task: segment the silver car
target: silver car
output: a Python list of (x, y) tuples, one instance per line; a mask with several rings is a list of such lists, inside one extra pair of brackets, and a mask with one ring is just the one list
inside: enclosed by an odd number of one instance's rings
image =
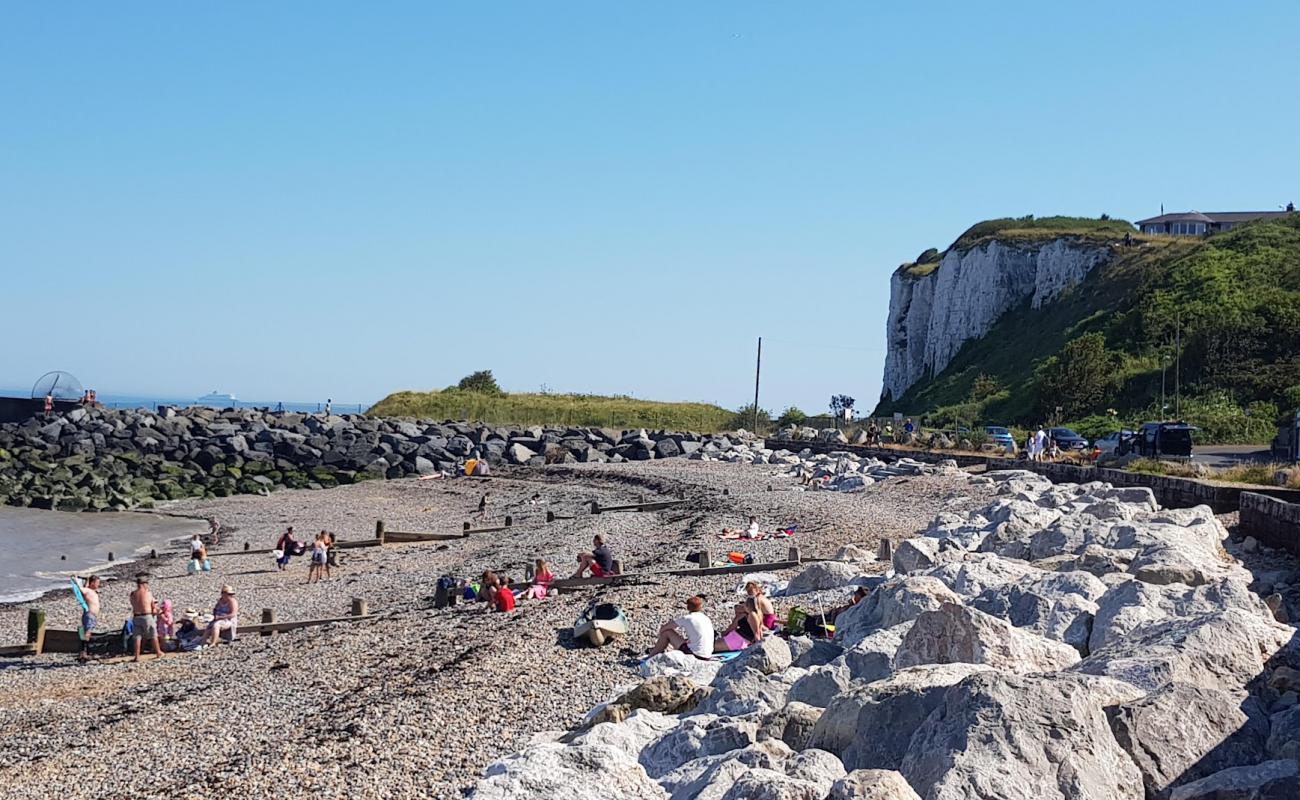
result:
[(1101, 455), (1115, 455), (1120, 444), (1124, 441), (1132, 437), (1134, 432), (1129, 430), (1123, 430), (1110, 433), (1103, 437), (1096, 440), (1094, 444), (1099, 450)]

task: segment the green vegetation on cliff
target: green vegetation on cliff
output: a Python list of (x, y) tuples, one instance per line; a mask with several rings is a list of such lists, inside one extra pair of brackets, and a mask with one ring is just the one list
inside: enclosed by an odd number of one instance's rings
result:
[(396, 392), (383, 399), (366, 413), (371, 416), (394, 416), (433, 419), (465, 419), (493, 424), (586, 426), (614, 428), (651, 428), (715, 432), (735, 427), (736, 413), (711, 404), (658, 402), (627, 397), (567, 394), (495, 393), (450, 388), (442, 391), (421, 392), (407, 391)]
[[(942, 372), (911, 387), (900, 399), (881, 403), (876, 412), (928, 413), (936, 423), (1037, 423), (1054, 418), (1109, 430), (1148, 419), (1173, 417), (1175, 379), (1181, 385), (1181, 416), (1205, 429), (1204, 441), (1261, 442), (1271, 437), (1276, 417), (1300, 406), (1300, 214), (1253, 224), (1205, 238), (1134, 237), (1136, 241), (1053, 302), (1035, 310), (1026, 305), (1003, 316), (983, 338), (967, 342)], [(1020, 235), (1022, 231), (1060, 231), (1060, 227), (1023, 225), (1021, 221), (1001, 220), (975, 225), (954, 244)], [(1163, 376), (1166, 411), (1159, 409)]]

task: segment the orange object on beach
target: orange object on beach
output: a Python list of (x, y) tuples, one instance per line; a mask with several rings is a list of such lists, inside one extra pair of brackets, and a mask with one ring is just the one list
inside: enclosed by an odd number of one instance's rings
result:
[(735, 564), (741, 564), (745, 563), (745, 554), (735, 551), (728, 553), (727, 559)]
[(467, 476), (472, 476), (477, 465), (477, 459), (471, 458), (466, 461), (464, 467), (464, 474)]

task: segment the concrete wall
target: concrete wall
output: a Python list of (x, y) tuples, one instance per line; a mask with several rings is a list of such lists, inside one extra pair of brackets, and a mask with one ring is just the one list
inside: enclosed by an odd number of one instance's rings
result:
[(1283, 549), (1300, 556), (1300, 504), (1288, 502), (1260, 493), (1248, 491), (1241, 493), (1239, 511), (1239, 527), (1242, 532), (1255, 538), (1266, 545)]
[(1123, 487), (1140, 486), (1151, 488), (1159, 503), (1168, 507), (1188, 507), (1207, 504), (1219, 514), (1238, 510), (1241, 494), (1253, 493), (1293, 503), (1300, 503), (1300, 490), (1249, 485), (1213, 482), (1196, 479), (1151, 475), (1116, 469), (1048, 462), (1035, 462), (998, 457), (952, 454), (941, 451), (907, 450), (815, 442), (768, 439), (765, 445), (772, 449), (785, 449), (795, 452), (807, 448), (815, 452), (847, 451), (887, 460), (905, 457), (928, 462), (951, 459), (962, 467), (985, 465), (991, 470), (1023, 469), (1036, 472), (1056, 482), (1082, 483), (1100, 481)]

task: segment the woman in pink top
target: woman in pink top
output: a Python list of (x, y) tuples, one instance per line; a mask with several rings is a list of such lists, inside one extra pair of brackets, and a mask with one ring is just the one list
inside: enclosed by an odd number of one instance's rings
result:
[(530, 586), (522, 597), (530, 599), (544, 599), (549, 591), (554, 576), (545, 560), (538, 558), (535, 563), (535, 570)]

